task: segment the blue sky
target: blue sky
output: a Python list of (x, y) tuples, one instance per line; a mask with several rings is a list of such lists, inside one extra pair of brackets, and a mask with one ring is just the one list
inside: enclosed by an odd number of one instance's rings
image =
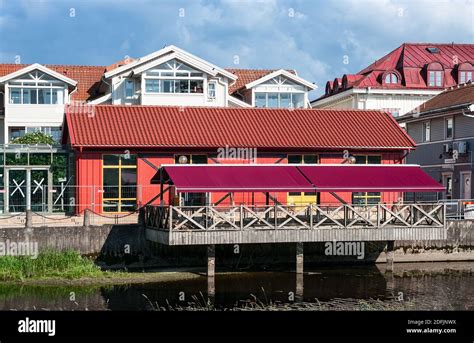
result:
[(22, 63), (97, 65), (108, 65), (127, 56), (139, 57), (168, 45), (173, 44), (222, 67), (245, 68), (294, 68), (303, 77), (317, 84), (319, 88), (315, 95), (323, 91), (327, 80), (348, 73), (354, 73), (405, 42), (443, 42), (474, 43), (474, 0), (340, 0), (336, 1), (310, 0), (224, 0), (220, 1), (200, 0), (22, 0), (0, 0), (0, 63), (14, 63), (20, 58)]

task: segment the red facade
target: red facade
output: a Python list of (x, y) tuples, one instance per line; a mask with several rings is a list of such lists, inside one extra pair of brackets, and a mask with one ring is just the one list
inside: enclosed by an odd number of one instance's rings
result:
[[(76, 178), (78, 210), (82, 211), (88, 207), (100, 211), (104, 211), (104, 177), (117, 172), (104, 163), (104, 155), (136, 155), (136, 163), (125, 168), (133, 168), (136, 192), (126, 198), (127, 206), (133, 201), (135, 206), (140, 207), (150, 202), (158, 203), (157, 196), (160, 192), (160, 186), (151, 182), (162, 164), (173, 164), (180, 155), (199, 156), (199, 163), (215, 164), (246, 163), (269, 164), (301, 163), (293, 160), (301, 157), (303, 163), (339, 164), (347, 161), (347, 155), (358, 157), (364, 163), (398, 164), (403, 162), (403, 156), (415, 147), (413, 140), (399, 127), (390, 114), (379, 111), (341, 110), (314, 110), (210, 108), (141, 106), (95, 106), (92, 113), (81, 109), (67, 112), (64, 125), (63, 142), (69, 144), (76, 152)], [(322, 204), (339, 203), (337, 199), (329, 193), (313, 194), (299, 194), (279, 193), (270, 195), (282, 203), (317, 202)], [(268, 201), (263, 193), (236, 193), (226, 199), (220, 204), (264, 204)], [(243, 148), (256, 152), (256, 161), (238, 156), (237, 158), (219, 154), (219, 150), (225, 147)], [(386, 192), (381, 195), (378, 201), (389, 203), (397, 201), (402, 194)], [(352, 202), (354, 194), (348, 192), (337, 195), (345, 201)], [(209, 201), (215, 204), (225, 193), (211, 193)], [(165, 202), (173, 201), (173, 194), (166, 193)], [(310, 157), (310, 162), (305, 162), (303, 156)]]

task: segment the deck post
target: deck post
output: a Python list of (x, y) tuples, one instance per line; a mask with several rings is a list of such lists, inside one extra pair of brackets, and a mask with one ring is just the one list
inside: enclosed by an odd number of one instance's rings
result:
[(304, 267), (303, 269), (304, 261), (304, 243), (300, 242), (299, 242), (297, 243), (296, 244), (296, 273), (299, 274), (303, 274), (303, 273)]
[(210, 278), (215, 276), (215, 245), (211, 244), (207, 246), (207, 276)]
[(389, 272), (393, 272), (394, 254), (394, 241), (387, 241), (386, 252), (386, 271)]

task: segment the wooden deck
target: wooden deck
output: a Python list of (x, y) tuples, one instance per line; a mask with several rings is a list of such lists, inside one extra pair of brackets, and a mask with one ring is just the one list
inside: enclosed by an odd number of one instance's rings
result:
[(148, 240), (168, 245), (201, 245), (224, 244), (275, 243), (347, 241), (437, 240), (446, 239), (445, 204), (435, 204), (359, 205), (345, 204), (338, 206), (320, 206), (316, 205), (298, 206), (275, 205), (271, 206), (203, 206), (197, 207), (175, 206), (147, 206), (145, 213), (146, 236)]

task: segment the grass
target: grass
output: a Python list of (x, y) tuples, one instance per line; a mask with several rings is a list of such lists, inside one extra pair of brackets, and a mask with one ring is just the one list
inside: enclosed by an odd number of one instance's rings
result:
[(82, 256), (78, 253), (74, 251), (64, 251), (60, 252), (54, 251), (44, 251), (38, 254), (37, 258), (32, 258), (29, 256), (4, 256), (0, 257), (0, 281), (20, 281), (25, 279), (36, 278), (61, 277), (61, 278), (72, 279), (84, 277), (94, 277), (101, 276), (105, 273), (90, 259)]

